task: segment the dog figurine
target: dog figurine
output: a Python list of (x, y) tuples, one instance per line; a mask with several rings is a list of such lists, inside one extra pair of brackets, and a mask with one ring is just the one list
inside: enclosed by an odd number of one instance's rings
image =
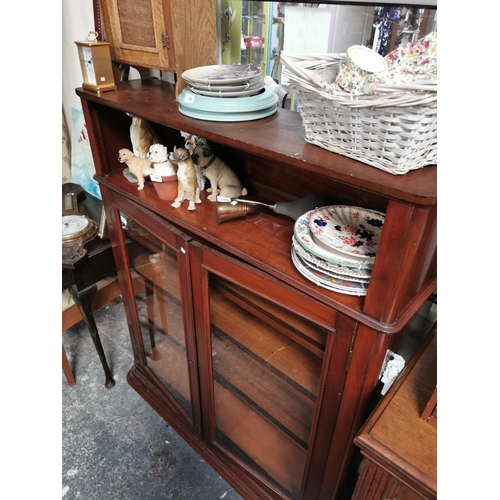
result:
[(195, 146), (192, 156), (194, 163), (200, 167), (204, 176), (210, 181), (210, 186), (206, 191), (213, 193), (207, 197), (212, 202), (216, 201), (218, 195), (225, 197), (234, 198), (248, 194), (247, 190), (242, 184), (232, 169), (212, 151), (208, 144), (200, 145)]
[(189, 200), (188, 210), (196, 210), (195, 203), (201, 203), (200, 193), (204, 186), (204, 178), (199, 169), (195, 165), (188, 150), (182, 147), (178, 148), (174, 147), (174, 151), (170, 153), (169, 158), (170, 162), (177, 166), (178, 188), (178, 194), (171, 206), (177, 208), (181, 206), (182, 201)]
[(158, 143), (151, 145), (147, 154), (147, 158), (151, 160), (154, 163), (163, 163), (167, 161), (169, 156), (168, 151), (166, 147)]
[(130, 137), (132, 145), (132, 148), (134, 155), (140, 158), (146, 158), (152, 144), (160, 143), (156, 135), (148, 121), (140, 117), (127, 113), (127, 115), (133, 119), (130, 128)]
[(198, 145), (208, 145), (206, 139), (203, 138), (193, 134), (182, 131), (180, 131), (180, 133), (182, 137), (185, 141), (185, 147), (190, 153), (192, 155), (194, 151), (194, 148)]
[(147, 155), (148, 160), (149, 158), (153, 164), (154, 168), (154, 172), (159, 175), (166, 176), (174, 175), (176, 172), (175, 168), (169, 160), (169, 156), (168, 151), (166, 147), (160, 144), (152, 144)]
[(136, 156), (133, 152), (127, 149), (119, 149), (118, 161), (126, 164), (131, 173), (136, 177), (139, 184), (138, 190), (142, 190), (144, 186), (144, 178), (154, 172), (151, 166), (151, 161), (147, 158), (140, 158)]

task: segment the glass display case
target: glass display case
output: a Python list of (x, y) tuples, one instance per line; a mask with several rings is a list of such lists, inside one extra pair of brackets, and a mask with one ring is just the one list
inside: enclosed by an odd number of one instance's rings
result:
[(222, 64), (249, 64), (261, 67), (263, 76), (269, 73), (270, 54), (272, 41), (269, 35), (269, 31), (272, 26), (272, 18), (271, 11), (273, 2), (269, 2), (242, 0), (220, 0), (220, 22), (219, 37), (221, 41), (220, 55)]

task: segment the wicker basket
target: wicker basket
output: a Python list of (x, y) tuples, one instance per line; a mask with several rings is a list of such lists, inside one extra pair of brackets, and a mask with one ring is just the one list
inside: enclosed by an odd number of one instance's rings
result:
[(437, 80), (425, 80), (411, 84), (366, 86), (362, 95), (354, 95), (337, 91), (334, 85), (325, 82), (332, 82), (340, 64), (345, 58), (346, 54), (320, 54), (316, 55), (280, 54), (284, 75), (300, 89), (296, 97), (305, 130), (305, 140), (330, 151), (346, 156), (393, 174), (404, 174), (412, 170), (437, 163)]

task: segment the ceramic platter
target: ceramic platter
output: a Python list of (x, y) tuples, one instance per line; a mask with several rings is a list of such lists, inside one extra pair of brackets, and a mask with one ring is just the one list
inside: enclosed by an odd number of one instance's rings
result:
[(347, 255), (351, 258), (355, 257), (368, 260), (374, 260), (382, 228), (385, 221), (385, 214), (359, 207), (336, 205), (318, 208), (310, 214), (309, 225), (313, 239), (319, 246), (328, 251), (332, 249)]
[(294, 235), (298, 242), (311, 254), (335, 265), (341, 266), (353, 270), (357, 270), (366, 272), (372, 269), (373, 264), (373, 260), (368, 260), (360, 258), (354, 255), (347, 255), (341, 252), (337, 252), (333, 249), (326, 250), (322, 247), (316, 244), (311, 234), (309, 224), (309, 220), (311, 213), (316, 211), (316, 208), (304, 214), (297, 219), (294, 225)]
[(191, 89), (185, 88), (178, 97), (178, 102), (186, 109), (215, 113), (237, 113), (254, 112), (270, 108), (278, 103), (278, 97), (270, 87), (266, 86), (260, 94), (254, 96), (242, 97), (238, 99), (230, 98), (216, 98), (208, 97), (195, 94)]
[(371, 272), (363, 269), (351, 269), (338, 264), (331, 263), (312, 254), (305, 249), (294, 236), (292, 239), (292, 244), (298, 255), (312, 267), (320, 271), (337, 278), (368, 283), (371, 277)]
[(228, 97), (215, 98), (195, 94), (190, 88), (185, 88), (177, 98), (179, 105), (179, 111), (187, 116), (199, 119), (213, 121), (244, 121), (260, 119), (272, 115), (277, 111), (278, 97), (269, 86), (265, 86), (259, 94), (253, 96), (241, 97), (237, 99)]
[(291, 253), (292, 257), (292, 261), (297, 270), (305, 277), (319, 286), (337, 292), (350, 295), (364, 296), (367, 292), (367, 284), (363, 283), (335, 278), (313, 268), (301, 258), (292, 246)]
[(251, 96), (262, 93), (265, 85), (264, 82), (260, 82), (257, 86), (249, 86), (248, 89), (231, 92), (225, 91), (212, 91), (200, 90), (194, 87), (190, 88), (193, 93), (209, 97), (222, 98), (227, 98), (234, 97), (238, 98), (247, 96)]
[(256, 66), (246, 65), (213, 65), (194, 68), (186, 71), (181, 75), (188, 83), (213, 84), (234, 84), (244, 82), (248, 82), (257, 76), (261, 77), (261, 68)]
[(261, 119), (273, 115), (277, 110), (277, 106), (275, 105), (265, 109), (253, 112), (237, 113), (225, 113), (201, 111), (185, 108), (181, 105), (179, 105), (178, 110), (183, 114), (192, 118), (209, 121), (226, 122), (237, 122)]
[(217, 92), (242, 92), (258, 88), (262, 88), (265, 84), (263, 80), (261, 74), (259, 76), (251, 79), (250, 81), (239, 84), (233, 85), (212, 85), (198, 84), (193, 82), (189, 84), (191, 88), (201, 91)]

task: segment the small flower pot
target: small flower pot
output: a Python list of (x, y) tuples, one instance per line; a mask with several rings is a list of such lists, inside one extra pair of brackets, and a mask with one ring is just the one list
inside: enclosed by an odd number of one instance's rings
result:
[(159, 198), (163, 200), (173, 200), (177, 197), (178, 189), (178, 182), (177, 175), (176, 174), (169, 176), (161, 176), (161, 182), (157, 181), (153, 181), (153, 185), (156, 192)]

